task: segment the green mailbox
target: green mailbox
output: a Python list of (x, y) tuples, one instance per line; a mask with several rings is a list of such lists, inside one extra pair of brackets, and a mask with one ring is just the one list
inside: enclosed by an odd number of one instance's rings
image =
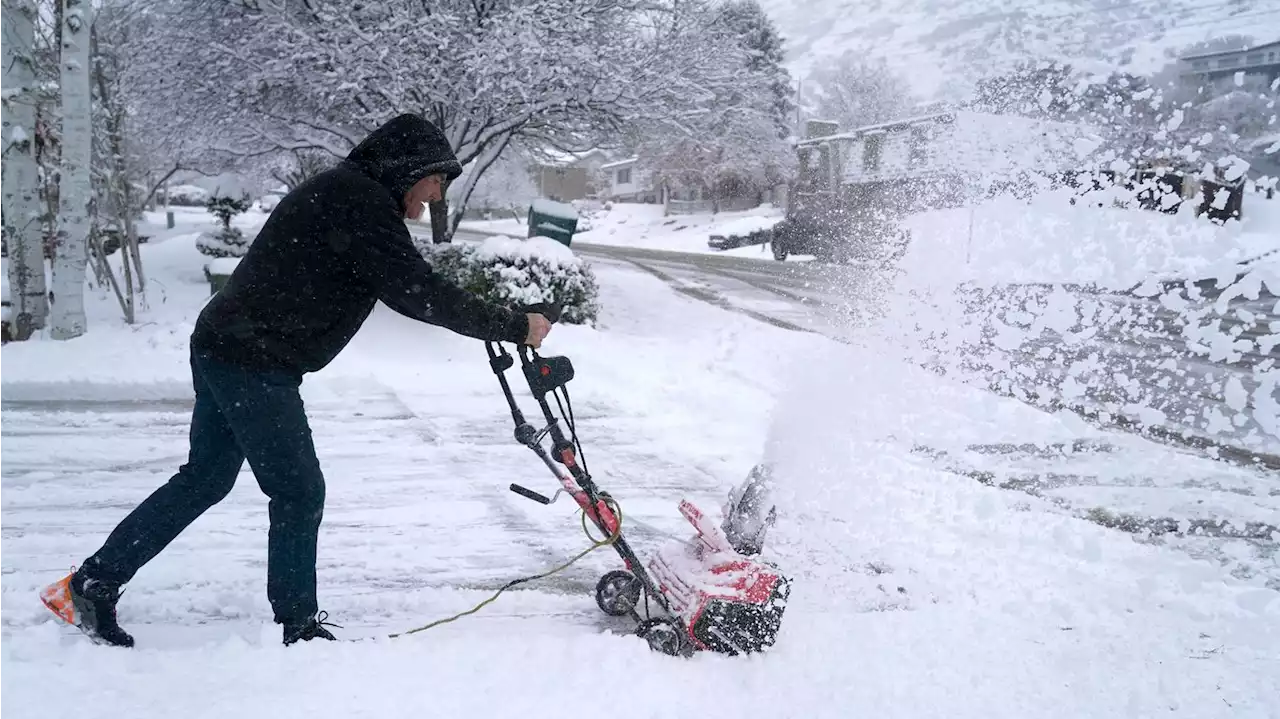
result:
[(577, 211), (569, 204), (539, 198), (531, 204), (527, 221), (528, 231), (527, 237), (541, 236), (555, 240), (568, 247), (577, 226), (578, 218)]

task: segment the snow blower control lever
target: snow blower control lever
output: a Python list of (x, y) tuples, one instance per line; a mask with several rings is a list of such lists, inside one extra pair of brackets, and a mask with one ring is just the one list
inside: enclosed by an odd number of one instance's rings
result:
[[(591, 547), (550, 572), (516, 581), (507, 586), (559, 572), (598, 547), (612, 546), (626, 567), (605, 573), (596, 585), (596, 603), (608, 616), (632, 618), (637, 624), (635, 633), (657, 652), (686, 657), (701, 649), (733, 655), (762, 651), (774, 643), (790, 589), (790, 581), (773, 565), (740, 552), (722, 529), (711, 525), (694, 505), (684, 500), (679, 509), (697, 532), (692, 541), (675, 540), (659, 550), (646, 565), (640, 560), (622, 534), (622, 508), (608, 493), (600, 490), (588, 471), (566, 385), (574, 376), (574, 367), (566, 356), (543, 357), (527, 345), (517, 346), (522, 372), (546, 424), (541, 430), (529, 422), (519, 408), (505, 374), (515, 360), (498, 342), (485, 342), (491, 367), (498, 379), (515, 424), (515, 441), (532, 449), (562, 485), (550, 497), (512, 482), (510, 491), (544, 505), (550, 505), (563, 493), (573, 498), (582, 513), (583, 528), (592, 542)], [(524, 311), (540, 313), (553, 323), (560, 319), (561, 306), (535, 304)], [(598, 540), (588, 527), (587, 519), (605, 537)], [(548, 436), (552, 442), (550, 453), (541, 444)], [(552, 411), (548, 396), (554, 399), (559, 415)]]

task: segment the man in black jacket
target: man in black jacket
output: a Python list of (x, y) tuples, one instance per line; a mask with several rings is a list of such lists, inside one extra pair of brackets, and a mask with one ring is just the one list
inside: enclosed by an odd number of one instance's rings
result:
[(267, 594), (286, 643), (334, 636), (322, 625), (316, 597), (316, 549), (326, 490), (299, 391), (303, 375), (324, 368), (350, 341), (379, 300), (406, 316), (473, 338), (539, 346), (550, 328), (547, 318), (487, 304), (436, 274), (413, 246), (403, 218), (418, 219), (426, 203), (441, 200), (444, 185), (463, 171), (444, 136), (434, 125), (415, 115), (401, 115), (370, 134), (341, 164), (305, 182), (280, 201), (223, 289), (202, 310), (191, 338), (191, 365), (195, 394), (188, 461), (116, 527), (102, 547), (77, 570), (41, 591), (42, 600), (58, 616), (101, 643), (132, 647), (134, 639), (117, 624), (116, 609), (121, 587), (200, 515), (228, 495), (246, 459), (269, 502)]

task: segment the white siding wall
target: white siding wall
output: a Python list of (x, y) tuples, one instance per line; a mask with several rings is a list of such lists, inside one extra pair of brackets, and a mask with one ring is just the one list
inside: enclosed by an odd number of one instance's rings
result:
[[(611, 189), (611, 194), (615, 196), (631, 194), (638, 190), (636, 166), (633, 164), (609, 168)], [(626, 182), (619, 182), (620, 175), (629, 175)]]
[[(848, 153), (844, 168), (844, 182), (860, 183), (936, 175), (942, 173), (991, 178), (1008, 177), (1022, 170), (1062, 170), (1078, 167), (1086, 160), (1082, 151), (1091, 149), (1099, 138), (1086, 126), (976, 113), (957, 113), (953, 122), (929, 121), (915, 125), (895, 128), (880, 134), (881, 149), (878, 168), (868, 169), (865, 164), (865, 138), (846, 140)], [(927, 131), (924, 162), (912, 162), (913, 127)]]

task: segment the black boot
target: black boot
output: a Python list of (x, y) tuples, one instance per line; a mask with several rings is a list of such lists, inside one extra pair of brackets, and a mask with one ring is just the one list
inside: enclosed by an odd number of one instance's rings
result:
[(337, 638), (324, 627), (329, 626), (342, 627), (338, 625), (326, 622), (327, 612), (321, 611), (314, 617), (309, 618), (301, 623), (285, 623), (283, 630), (283, 643), (287, 646), (299, 641), (307, 641), (317, 638), (333, 641)]
[(116, 607), (122, 592), (119, 585), (104, 582), (88, 577), (82, 570), (75, 572), (41, 591), (41, 598), (48, 608), (66, 622), (75, 626), (97, 643), (123, 647), (133, 647), (134, 639), (118, 625)]

